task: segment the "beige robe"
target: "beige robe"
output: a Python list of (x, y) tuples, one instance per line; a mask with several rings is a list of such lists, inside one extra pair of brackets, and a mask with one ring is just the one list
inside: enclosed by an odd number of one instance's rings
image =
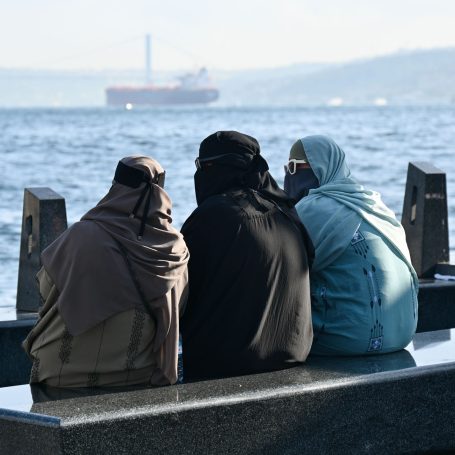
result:
[[(73, 336), (69, 333), (56, 304), (59, 295), (55, 285), (43, 267), (37, 275), (41, 295), (44, 303), (37, 322), (22, 345), (33, 361), (30, 383), (43, 383), (51, 386), (70, 387), (118, 386), (140, 384), (150, 384), (163, 385), (175, 382), (177, 378), (177, 364), (169, 379), (157, 368), (159, 352), (153, 352), (153, 345), (155, 334), (155, 323), (142, 308), (135, 308), (115, 314), (94, 327), (77, 336)], [(187, 275), (185, 272), (178, 284), (162, 298), (185, 302)], [(170, 305), (175, 308), (179, 305)]]

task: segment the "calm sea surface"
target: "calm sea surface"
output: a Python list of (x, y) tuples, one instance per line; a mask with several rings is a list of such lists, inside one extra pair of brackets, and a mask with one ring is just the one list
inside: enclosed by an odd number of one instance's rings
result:
[(0, 204), (0, 306), (15, 306), (23, 195), (24, 187), (48, 186), (66, 198), (69, 224), (75, 222), (108, 191), (118, 159), (128, 155), (143, 154), (156, 158), (166, 170), (166, 188), (172, 198), (174, 223), (179, 228), (195, 206), (193, 185), (194, 163), (200, 141), (212, 132), (223, 129), (235, 129), (258, 138), (273, 175), (282, 185), (284, 164), (290, 147), (295, 139), (310, 134), (329, 134), (344, 148), (353, 174), (360, 182), (382, 193), (384, 201), (401, 217), (408, 161), (428, 161), (447, 172), (449, 203), (449, 223), (452, 261), (455, 249), (455, 108), (376, 108), (215, 108), (144, 109), (128, 111), (107, 109), (41, 110), (0, 110), (0, 151), (1, 155)]

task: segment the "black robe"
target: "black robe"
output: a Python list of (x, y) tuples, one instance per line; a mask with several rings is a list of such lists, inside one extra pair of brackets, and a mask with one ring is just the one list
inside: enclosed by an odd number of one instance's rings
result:
[(199, 205), (181, 229), (190, 252), (189, 271), (189, 297), (181, 323), (184, 377), (190, 379), (237, 375), (284, 368), (305, 360), (311, 346), (312, 334), (308, 252), (312, 256), (311, 242), (289, 199), (269, 174), (266, 162), (257, 154), (249, 161), (246, 169), (238, 168), (227, 170), (222, 166), (213, 165), (209, 170), (197, 170), (195, 177), (196, 192)]

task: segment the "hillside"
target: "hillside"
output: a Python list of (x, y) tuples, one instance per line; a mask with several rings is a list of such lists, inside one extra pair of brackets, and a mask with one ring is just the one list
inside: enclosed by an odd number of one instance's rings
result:
[(346, 105), (365, 105), (372, 104), (376, 98), (385, 98), (389, 104), (397, 105), (412, 104), (450, 104), (455, 100), (455, 49), (439, 49), (435, 50), (399, 53), (362, 61), (355, 61), (347, 64), (326, 66), (308, 73), (298, 74), (289, 73), (284, 76), (271, 72), (269, 78), (256, 85), (248, 81), (243, 81), (234, 75), (231, 81), (226, 81), (222, 96), (221, 102), (228, 104), (233, 100), (241, 100), (242, 104), (312, 105), (323, 105), (333, 98), (341, 98)]

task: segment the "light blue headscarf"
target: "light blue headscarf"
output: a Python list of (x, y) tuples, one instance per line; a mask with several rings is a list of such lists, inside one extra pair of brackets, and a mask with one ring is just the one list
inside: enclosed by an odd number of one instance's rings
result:
[(404, 230), (392, 211), (382, 202), (380, 194), (374, 191), (368, 190), (351, 177), (350, 171), (345, 162), (345, 155), (342, 149), (330, 138), (326, 136), (316, 135), (301, 139), (308, 161), (320, 184), (318, 188), (309, 191), (309, 195), (301, 199), (295, 207), (310, 236), (315, 248), (315, 258), (312, 270), (317, 271), (323, 269), (332, 263), (347, 247), (363, 219), (380, 231), (389, 242), (396, 252), (407, 264), (413, 277), (415, 285), (418, 286), (418, 279), (412, 266)]

